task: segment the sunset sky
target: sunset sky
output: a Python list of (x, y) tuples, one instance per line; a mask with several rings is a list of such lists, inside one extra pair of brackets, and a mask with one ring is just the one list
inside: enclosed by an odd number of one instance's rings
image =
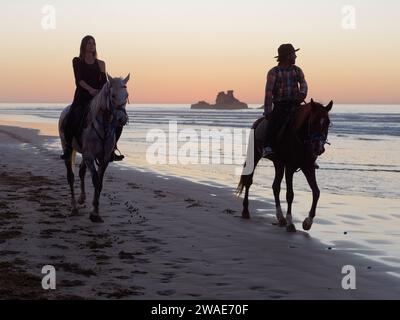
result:
[[(80, 40), (88, 33), (96, 37), (99, 58), (106, 61), (108, 71), (114, 76), (126, 76), (129, 71), (132, 75), (129, 87), (132, 103), (193, 103), (199, 100), (213, 101), (219, 91), (232, 89), (241, 101), (263, 104), (266, 72), (277, 63), (274, 58), (279, 44), (290, 42), (300, 49), (297, 63), (304, 71), (310, 87), (309, 97), (325, 102), (332, 99), (337, 103), (400, 103), (400, 2), (396, 0), (309, 0), (305, 1), (275, 0), (203, 0), (199, 1), (183, 0), (86, 0), (82, 1), (48, 0), (2, 0), (0, 14), (1, 59), (0, 102), (67, 102), (72, 100), (74, 89), (72, 58), (78, 55)], [(49, 4), (55, 7), (56, 26), (55, 30), (43, 30), (42, 25), (42, 7)], [(354, 5), (356, 12), (356, 29), (345, 29), (342, 24), (345, 15), (342, 11), (343, 5)]]

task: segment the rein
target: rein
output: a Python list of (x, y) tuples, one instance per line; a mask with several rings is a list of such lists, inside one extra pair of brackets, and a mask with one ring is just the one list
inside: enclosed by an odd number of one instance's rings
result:
[(313, 133), (311, 131), (311, 124), (312, 126), (311, 117), (311, 113), (308, 120), (307, 129), (307, 131), (306, 138), (302, 141), (297, 134), (297, 132), (295, 132), (295, 136), (299, 143), (306, 144), (311, 144), (317, 141), (323, 143), (324, 146), (326, 144), (331, 145), (331, 143), (329, 143), (327, 137), (321, 133), (317, 132)]
[(309, 139), (303, 140), (304, 144), (312, 143), (317, 141), (323, 143), (324, 146), (326, 144), (331, 145), (328, 141), (327, 137), (321, 133), (317, 132), (318, 133), (311, 133), (311, 115), (308, 121), (308, 131), (307, 135)]
[[(104, 153), (105, 145), (105, 141), (116, 134), (117, 120), (116, 115), (115, 117), (116, 112), (121, 111), (126, 115), (129, 120), (127, 112), (123, 107), (126, 103), (121, 105), (115, 106), (111, 98), (110, 89), (108, 86), (106, 91), (107, 97), (107, 103), (108, 109), (105, 111), (101, 110), (102, 114), (102, 119), (100, 122), (97, 115), (95, 116), (93, 121), (92, 121), (91, 125), (97, 136), (102, 143), (103, 147), (103, 160), (104, 158)], [(98, 128), (103, 128), (104, 136), (101, 135)], [(95, 159), (96, 165), (100, 166), (98, 159)], [(128, 99), (129, 102), (129, 96)]]

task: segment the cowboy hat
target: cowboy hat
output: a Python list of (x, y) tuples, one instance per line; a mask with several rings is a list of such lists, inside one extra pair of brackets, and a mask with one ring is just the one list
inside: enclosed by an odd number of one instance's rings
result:
[(282, 44), (278, 49), (278, 56), (274, 57), (276, 58), (280, 58), (289, 56), (291, 54), (296, 52), (300, 50), (301, 49), (295, 49), (292, 44)]

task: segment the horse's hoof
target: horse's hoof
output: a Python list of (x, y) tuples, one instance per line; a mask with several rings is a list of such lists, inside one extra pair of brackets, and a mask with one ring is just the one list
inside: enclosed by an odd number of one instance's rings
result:
[(286, 232), (293, 233), (297, 232), (296, 228), (294, 224), (290, 224), (292, 225), (288, 225), (286, 229), (288, 231)]
[(79, 213), (78, 209), (76, 208), (75, 208), (71, 210), (71, 216), (77, 216)]
[(242, 218), (244, 219), (248, 219), (246, 220), (250, 219), (250, 214), (248, 210), (244, 210), (242, 213)]
[(287, 220), (284, 218), (280, 219), (279, 218), (278, 223), (279, 227), (286, 227), (287, 225)]
[(90, 220), (94, 223), (102, 223), (104, 222), (102, 218), (98, 215), (90, 215)]
[(303, 223), (303, 228), (305, 231), (309, 231), (311, 228), (313, 224), (313, 223), (312, 219), (308, 218), (306, 218)]

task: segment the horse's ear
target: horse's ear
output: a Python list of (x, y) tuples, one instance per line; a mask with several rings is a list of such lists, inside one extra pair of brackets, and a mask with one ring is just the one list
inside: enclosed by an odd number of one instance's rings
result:
[(317, 105), (312, 98), (311, 99), (310, 103), (311, 107), (311, 110), (317, 109), (316, 108)]
[(123, 80), (123, 83), (126, 85), (130, 79), (130, 72), (127, 77)]
[(332, 101), (326, 106), (328, 107), (326, 107), (328, 112), (330, 112), (332, 109), (333, 105), (333, 101)]

